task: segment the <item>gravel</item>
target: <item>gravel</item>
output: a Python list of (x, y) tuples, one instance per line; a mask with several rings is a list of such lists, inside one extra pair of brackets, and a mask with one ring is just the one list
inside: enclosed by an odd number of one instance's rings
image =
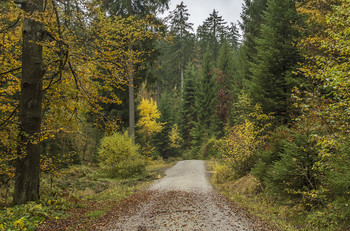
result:
[(166, 176), (156, 182), (147, 190), (133, 196), (124, 202), (115, 210), (113, 215), (109, 217), (109, 222), (100, 228), (100, 230), (210, 230), (268, 230), (256, 223), (239, 209), (235, 208), (232, 203), (215, 191), (206, 178), (205, 162), (198, 160), (181, 161), (166, 171)]

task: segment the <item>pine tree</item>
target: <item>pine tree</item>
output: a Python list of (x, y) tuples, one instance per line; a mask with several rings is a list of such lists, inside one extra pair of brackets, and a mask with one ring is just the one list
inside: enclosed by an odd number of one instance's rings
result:
[(156, 135), (154, 140), (155, 140), (156, 147), (158, 152), (163, 158), (167, 158), (176, 156), (178, 154), (175, 149), (170, 146), (170, 139), (169, 135), (177, 119), (177, 115), (176, 100), (173, 92), (167, 92), (163, 93), (159, 103), (159, 111), (161, 112), (160, 121), (163, 125), (163, 129), (158, 133)]
[(218, 118), (220, 132), (223, 132), (224, 125), (225, 125), (230, 114), (231, 107), (233, 98), (233, 94), (232, 90), (233, 84), (232, 80), (233, 80), (231, 73), (232, 73), (232, 53), (229, 44), (224, 40), (220, 49), (218, 60), (218, 65), (215, 77), (215, 81), (217, 86), (217, 90), (216, 97), (217, 97), (216, 114)]
[(209, 16), (197, 30), (197, 36), (199, 40), (199, 44), (204, 54), (206, 50), (209, 46), (212, 57), (215, 65), (217, 64), (216, 63), (220, 47), (220, 45), (224, 38), (226, 38), (228, 29), (226, 25), (227, 24), (222, 17), (223, 16), (219, 16), (218, 11), (214, 10)]
[(243, 44), (240, 50), (239, 55), (240, 67), (239, 71), (240, 79), (250, 79), (251, 77), (250, 69), (251, 67), (250, 63), (252, 62), (257, 53), (256, 46), (255, 38), (260, 35), (260, 27), (264, 20), (263, 17), (263, 13), (266, 9), (267, 5), (267, 0), (245, 0), (245, 1), (241, 15), (242, 22), (238, 23), (240, 27), (243, 32)]
[(290, 80), (292, 72), (299, 59), (298, 49), (292, 44), (299, 34), (295, 26), (298, 19), (294, 0), (268, 0), (268, 8), (264, 15), (264, 23), (261, 27), (261, 35), (256, 39), (257, 47), (257, 54), (251, 67), (252, 79), (250, 83), (250, 92), (254, 103), (260, 103), (265, 113), (274, 113), (281, 121), (285, 121), (288, 117), (288, 103), (291, 87)]
[(191, 144), (192, 144), (192, 148), (195, 152), (199, 151), (197, 150), (203, 143), (203, 142), (212, 136), (215, 136), (217, 120), (215, 115), (216, 99), (216, 93), (215, 84), (212, 71), (213, 67), (211, 60), (212, 60), (212, 56), (208, 48), (204, 58), (203, 65), (203, 69), (202, 78), (200, 78), (198, 84), (196, 88), (195, 101), (195, 106), (196, 120), (193, 128), (191, 132), (191, 136), (193, 137)]
[(179, 124), (180, 129), (182, 137), (184, 141), (184, 146), (186, 149), (190, 148), (192, 138), (191, 131), (193, 127), (196, 120), (195, 105), (195, 95), (196, 87), (198, 80), (197, 73), (194, 65), (190, 64), (186, 67), (185, 75), (184, 86), (182, 98), (181, 109), (181, 120)]
[(157, 1), (151, 0), (103, 0), (102, 5), (103, 9), (111, 15), (119, 15), (123, 17), (127, 17), (133, 15), (133, 16), (137, 16), (144, 17), (151, 14), (154, 15), (159, 11), (163, 11), (168, 8), (168, 6), (169, 0), (155, 0)]
[(174, 60), (179, 70), (181, 83), (180, 84), (182, 92), (184, 79), (184, 63), (188, 62), (193, 50), (193, 46), (185, 46), (188, 45), (187, 40), (190, 40), (193, 35), (190, 31), (193, 31), (193, 24), (188, 22), (190, 14), (188, 12), (187, 6), (182, 2), (178, 5), (177, 5), (175, 10), (171, 12), (169, 16), (170, 22), (170, 33), (174, 36), (173, 43), (171, 49), (171, 53)]

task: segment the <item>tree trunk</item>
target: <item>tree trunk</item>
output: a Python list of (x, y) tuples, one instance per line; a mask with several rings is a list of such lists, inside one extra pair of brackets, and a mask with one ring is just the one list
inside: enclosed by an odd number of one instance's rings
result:
[[(19, 103), (19, 125), (20, 133), (19, 137), (18, 154), (19, 156), (15, 164), (16, 169), (15, 176), (14, 203), (21, 204), (39, 199), (40, 169), (40, 135), (41, 117), (42, 97), (41, 93), (43, 76), (42, 71), (42, 47), (38, 44), (42, 39), (42, 24), (28, 17), (24, 19), (23, 30), (22, 67), (21, 92)], [(43, 0), (27, 0), (22, 5), (23, 10), (30, 15), (34, 15), (34, 13), (41, 13), (43, 10)]]
[(135, 116), (134, 97), (134, 87), (133, 64), (131, 52), (132, 47), (129, 47), (129, 54), (130, 52), (129, 61), (129, 102), (129, 136), (133, 139), (134, 139), (135, 127)]

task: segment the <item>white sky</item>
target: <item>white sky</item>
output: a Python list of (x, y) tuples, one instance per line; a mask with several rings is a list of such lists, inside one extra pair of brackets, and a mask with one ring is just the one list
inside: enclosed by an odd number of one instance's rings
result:
[[(242, 5), (244, 0), (183, 0), (184, 4), (187, 6), (188, 12), (190, 15), (189, 22), (194, 24), (193, 28), (195, 33), (197, 28), (197, 27), (202, 24), (205, 19), (209, 17), (209, 14), (213, 12), (213, 9), (219, 11), (219, 16), (223, 16), (223, 19), (229, 24), (230, 22), (237, 23), (238, 20), (240, 20), (240, 14), (242, 10)], [(170, 0), (169, 10), (175, 10), (176, 5), (180, 4), (182, 0), (174, 0)], [(164, 14), (168, 16), (168, 11)]]

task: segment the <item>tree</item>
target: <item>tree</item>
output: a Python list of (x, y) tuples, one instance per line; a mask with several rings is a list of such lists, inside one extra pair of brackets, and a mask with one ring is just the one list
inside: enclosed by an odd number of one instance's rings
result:
[(102, 5), (103, 9), (111, 15), (118, 15), (123, 17), (134, 16), (145, 17), (148, 15), (155, 15), (158, 11), (162, 11), (168, 8), (168, 6), (169, 0), (129, 0), (103, 0)]
[(151, 99), (150, 100), (143, 98), (138, 108), (140, 112), (140, 118), (136, 126), (140, 128), (140, 133), (144, 135), (145, 137), (145, 144), (142, 149), (143, 149), (143, 154), (146, 156), (150, 156), (153, 151), (154, 147), (153, 149), (151, 146), (150, 140), (153, 134), (160, 132), (163, 128), (163, 124), (159, 122), (159, 121), (161, 114), (157, 107), (156, 103)]
[(216, 134), (216, 125), (217, 123), (215, 114), (216, 100), (216, 93), (215, 84), (213, 76), (213, 69), (211, 61), (212, 57), (208, 48), (204, 58), (203, 65), (203, 70), (201, 78), (199, 80), (195, 93), (195, 107), (196, 119), (194, 124), (194, 128), (191, 130), (192, 142), (192, 147), (195, 152), (197, 152), (196, 149), (200, 147), (206, 139), (208, 139)]
[(254, 103), (259, 103), (266, 114), (274, 113), (280, 122), (286, 123), (289, 118), (289, 114), (288, 102), (293, 84), (293, 79), (292, 72), (300, 59), (300, 55), (297, 47), (293, 44), (295, 39), (299, 36), (296, 27), (299, 17), (296, 12), (295, 1), (291, 0), (284, 0), (280, 1), (274, 0), (268, 0), (268, 7), (264, 15), (264, 22), (261, 27), (261, 32), (259, 36), (256, 40), (257, 46), (257, 53), (253, 60), (250, 70), (252, 74), (252, 78), (250, 82), (250, 92)]
[[(149, 16), (155, 17), (158, 11), (162, 11), (168, 7), (169, 0), (146, 0), (148, 1), (140, 0), (102, 0), (102, 7), (106, 13), (113, 16), (118, 15), (125, 18), (132, 16), (138, 18), (145, 18)], [(135, 127), (135, 109), (134, 88), (136, 84), (135, 75), (140, 72), (130, 58), (129, 64), (129, 68), (128, 72), (129, 74), (128, 81), (129, 99), (128, 97), (129, 105), (129, 134), (131, 137), (134, 135)], [(146, 50), (148, 49), (153, 50), (154, 46), (152, 45), (152, 41), (144, 41), (138, 44), (139, 48)], [(129, 44), (128, 50), (130, 54), (137, 44)], [(151, 64), (153, 60), (148, 56), (147, 62)], [(147, 27), (144, 28), (147, 30)]]
[(42, 70), (43, 58), (41, 42), (43, 37), (43, 24), (39, 21), (35, 19), (35, 14), (41, 14), (43, 11), (43, 0), (31, 0), (22, 5), (23, 10), (29, 15), (24, 18), (23, 34), (22, 63), (21, 94), (19, 104), (19, 128), (20, 130), (18, 152), (19, 156), (16, 161), (16, 165), (15, 187), (13, 200), (16, 204), (20, 204), (39, 199), (40, 169), (40, 131), (42, 116), (41, 117), (42, 99), (42, 92), (43, 74)]
[(188, 64), (188, 65), (185, 71), (185, 76), (183, 93), (181, 105), (181, 120), (179, 124), (180, 126), (181, 135), (184, 141), (184, 146), (186, 149), (190, 148), (191, 140), (192, 140), (191, 131), (193, 127), (196, 120), (197, 120), (195, 110), (195, 104), (196, 88), (198, 81), (198, 74), (193, 64)]
[(160, 132), (156, 134), (155, 138), (155, 142), (157, 150), (162, 157), (166, 158), (173, 157), (178, 155), (176, 147), (171, 146), (172, 142), (170, 136), (174, 127), (178, 125), (176, 123), (178, 119), (177, 117), (180, 111), (178, 99), (174, 92), (166, 92), (162, 94), (159, 104), (159, 110), (161, 113), (160, 119), (160, 123), (163, 124), (163, 128)]
[(242, 60), (240, 63), (240, 79), (250, 79), (251, 77), (250, 69), (251, 67), (250, 63), (253, 61), (253, 57), (255, 57), (257, 52), (255, 39), (260, 35), (260, 26), (264, 21), (263, 17), (263, 13), (267, 7), (267, 0), (245, 0), (245, 1), (241, 15), (242, 22), (238, 23), (240, 27), (243, 32), (243, 44), (240, 50), (240, 60)]
[(189, 16), (188, 10), (182, 1), (179, 5), (177, 5), (175, 10), (171, 12), (169, 16), (170, 22), (170, 33), (174, 36), (174, 40), (173, 45), (172, 54), (175, 54), (174, 59), (176, 59), (178, 63), (178, 66), (180, 66), (181, 82), (180, 87), (181, 85), (181, 91), (183, 90), (184, 74), (184, 63), (189, 60), (185, 60), (185, 53), (189, 54), (191, 49), (190, 47), (186, 47), (185, 41), (189, 38), (187, 37), (191, 37), (190, 31), (194, 30), (193, 29), (193, 24), (188, 22)]
[(211, 53), (212, 53), (212, 57), (214, 65), (216, 65), (216, 63), (221, 43), (226, 36), (227, 32), (226, 22), (223, 20), (222, 16), (219, 16), (217, 11), (214, 9), (212, 13), (209, 16), (197, 30), (197, 36), (199, 40), (199, 44), (201, 48), (203, 53), (205, 53), (209, 46), (209, 48)]
[(218, 118), (219, 122), (219, 128), (223, 133), (223, 129), (230, 115), (231, 108), (233, 97), (234, 92), (232, 90), (233, 84), (231, 75), (232, 59), (232, 55), (230, 51), (230, 47), (228, 43), (224, 40), (220, 49), (218, 60), (218, 64), (217, 71), (214, 78), (217, 88), (217, 97), (216, 114)]

